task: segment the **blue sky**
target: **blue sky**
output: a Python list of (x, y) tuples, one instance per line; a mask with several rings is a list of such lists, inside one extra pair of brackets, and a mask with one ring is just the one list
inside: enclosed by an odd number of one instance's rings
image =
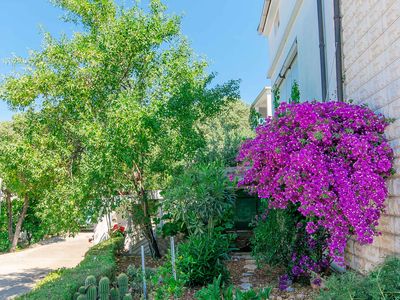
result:
[[(232, 79), (241, 79), (241, 93), (242, 99), (249, 103), (253, 101), (263, 86), (267, 85), (266, 73), (268, 65), (267, 43), (266, 39), (258, 35), (256, 30), (261, 12), (263, 0), (163, 0), (169, 8), (169, 12), (183, 15), (182, 26), (183, 33), (189, 38), (196, 53), (207, 58), (210, 63), (210, 70), (218, 74), (216, 82), (222, 82)], [(41, 46), (42, 39), (40, 26), (56, 36), (62, 33), (69, 34), (74, 31), (78, 30), (74, 25), (63, 22), (60, 18), (63, 14), (61, 10), (55, 7), (47, 0), (0, 0), (0, 75), (10, 73), (11, 68), (3, 63), (4, 59), (11, 57), (13, 53), (20, 56), (27, 56), (29, 49), (39, 50)], [(13, 114), (4, 102), (0, 100), (0, 120), (9, 120)], [(131, 0), (125, 0), (127, 4)]]

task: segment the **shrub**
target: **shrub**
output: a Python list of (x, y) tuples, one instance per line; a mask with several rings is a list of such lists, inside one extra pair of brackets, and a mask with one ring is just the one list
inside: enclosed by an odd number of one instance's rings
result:
[(359, 299), (367, 299), (376, 300), (380, 299), (391, 300), (400, 299), (400, 259), (392, 257), (386, 259), (384, 263), (375, 269), (365, 277), (353, 272), (346, 272), (345, 274), (332, 276), (325, 282), (326, 289), (321, 291), (318, 299), (323, 300)]
[(35, 289), (27, 294), (21, 296), (17, 299), (39, 300), (46, 299), (68, 300), (72, 299), (75, 293), (89, 275), (93, 275), (98, 279), (102, 276), (113, 278), (116, 267), (115, 252), (123, 247), (123, 238), (113, 238), (92, 247), (86, 254), (84, 259), (77, 267), (54, 272), (48, 275), (50, 279), (44, 278), (41, 284), (40, 282)]
[(329, 102), (321, 103), (314, 102), (310, 103), (290, 104), (282, 103), (276, 111), (274, 118), (267, 119), (265, 124), (257, 128), (257, 136), (243, 145), (238, 157), (245, 168), (243, 180), (239, 181), (239, 186), (244, 186), (257, 193), (260, 198), (270, 199), (269, 207), (285, 209), (291, 202), (308, 221), (306, 228), (308, 234), (313, 234), (321, 227), (325, 232), (329, 254), (339, 265), (344, 263), (343, 255), (348, 236), (354, 235), (361, 244), (372, 243), (387, 194), (385, 179), (391, 175), (392, 169), (393, 152), (384, 136), (384, 130), (389, 122), (381, 115), (376, 115), (369, 108), (338, 102)]
[(168, 216), (173, 223), (179, 224), (179, 230), (187, 231), (191, 234), (197, 234), (204, 233), (208, 227), (220, 225), (230, 219), (233, 210), (233, 206), (235, 198), (234, 190), (229, 181), (222, 166), (216, 162), (211, 164), (202, 164), (193, 166), (187, 169), (173, 179), (169, 186), (163, 193), (164, 198), (163, 205), (164, 211), (168, 212)]
[[(142, 267), (136, 267), (133, 265), (129, 265), (127, 269), (127, 273), (129, 280), (133, 296), (139, 297), (142, 295), (143, 291), (143, 272), (141, 268)], [(149, 289), (151, 289), (150, 283), (152, 279), (155, 275), (156, 274), (153, 269), (149, 268), (146, 268), (145, 275), (147, 284)]]
[[(162, 266), (158, 268), (156, 273), (152, 277), (151, 282), (153, 290), (152, 295), (153, 295), (152, 299), (159, 300), (171, 299), (171, 297), (179, 299), (183, 294), (188, 277), (180, 268), (176, 268), (176, 280), (173, 275), (171, 259), (170, 255), (167, 255), (167, 261)], [(176, 259), (179, 260), (179, 258)]]
[[(278, 265), (284, 266), (288, 268), (288, 274), (285, 275), (288, 280), (299, 279), (310, 276), (312, 272), (320, 273), (326, 270), (329, 266), (329, 260), (326, 256), (326, 237), (323, 230), (319, 229), (310, 236), (306, 230), (306, 218), (300, 214), (292, 203), (287, 209), (265, 209), (262, 215), (257, 216), (253, 224), (255, 227), (253, 231), (254, 234), (251, 240), (252, 244), (253, 255), (256, 259), (258, 264), (266, 264), (271, 266)], [(286, 284), (281, 285), (286, 287)]]
[(251, 239), (252, 249), (252, 253), (259, 265), (264, 264), (273, 266), (276, 265), (287, 265), (291, 259), (296, 233), (294, 229), (296, 225), (297, 221), (289, 211), (276, 209), (265, 210), (265, 212), (257, 217), (253, 224), (254, 228), (253, 232), (253, 236)]
[(225, 287), (221, 282), (221, 276), (218, 276), (218, 278), (214, 279), (213, 283), (195, 293), (195, 299), (200, 300), (209, 300), (211, 299), (216, 300), (220, 299), (227, 300), (234, 300), (232, 299), (241, 300), (265, 300), (269, 299), (269, 296), (272, 289), (268, 288), (261, 289), (257, 291), (251, 289), (247, 291), (242, 291), (239, 289), (234, 289), (232, 285)]
[(229, 273), (224, 263), (225, 260), (229, 258), (228, 253), (230, 250), (230, 244), (233, 236), (216, 233), (210, 233), (208, 234), (196, 235), (190, 236), (187, 242), (178, 245), (178, 255), (177, 266), (181, 272), (187, 275), (189, 286), (197, 286), (211, 283), (215, 277), (221, 275), (223, 283), (229, 280)]

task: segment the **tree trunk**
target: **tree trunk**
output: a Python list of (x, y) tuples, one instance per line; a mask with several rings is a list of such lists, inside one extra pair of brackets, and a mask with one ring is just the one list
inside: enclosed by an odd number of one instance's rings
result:
[(16, 250), (17, 245), (23, 222), (25, 218), (27, 210), (29, 204), (29, 200), (28, 196), (25, 196), (24, 198), (24, 202), (22, 211), (20, 216), (16, 225), (15, 231), (10, 251), (12, 252)]
[(13, 214), (12, 209), (11, 194), (7, 189), (5, 192), (6, 198), (7, 210), (8, 228), (8, 238), (10, 243), (12, 243), (13, 237)]
[(152, 256), (156, 258), (161, 258), (161, 253), (160, 253), (157, 241), (155, 237), (151, 222), (151, 217), (149, 213), (148, 204), (148, 202), (145, 195), (144, 196), (142, 200), (143, 209), (144, 221), (144, 227), (145, 235), (149, 243), (150, 249), (152, 253)]
[(149, 244), (150, 249), (151, 253), (154, 258), (161, 258), (161, 254), (159, 250), (158, 244), (152, 227), (151, 220), (151, 214), (150, 216), (148, 201), (146, 191), (144, 187), (143, 180), (143, 174), (140, 168), (134, 163), (133, 178), (133, 183), (135, 187), (141, 206), (142, 212), (142, 220), (140, 220), (140, 224), (142, 228), (144, 234)]

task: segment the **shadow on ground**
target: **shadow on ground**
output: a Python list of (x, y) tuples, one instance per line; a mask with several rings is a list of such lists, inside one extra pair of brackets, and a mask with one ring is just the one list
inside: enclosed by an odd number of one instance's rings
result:
[(13, 274), (9, 274), (8, 276), (0, 278), (0, 299), (10, 299), (14, 296), (25, 293), (31, 290), (37, 280), (46, 276), (52, 270), (48, 268), (34, 268), (26, 271), (21, 272)]

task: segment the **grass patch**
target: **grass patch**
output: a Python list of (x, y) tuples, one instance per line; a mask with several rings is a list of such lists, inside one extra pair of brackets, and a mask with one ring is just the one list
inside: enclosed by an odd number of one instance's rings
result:
[(63, 268), (50, 273), (41, 281), (37, 285), (32, 291), (17, 298), (18, 299), (39, 300), (47, 299), (68, 300), (72, 299), (75, 292), (83, 285), (85, 280), (88, 275), (94, 275), (98, 279), (103, 276), (106, 276), (112, 279), (117, 267), (115, 255), (118, 250), (122, 248), (123, 244), (123, 238), (120, 237), (116, 238), (110, 239), (92, 247), (86, 254), (84, 259), (79, 265), (74, 268), (68, 269)]
[(386, 259), (384, 263), (376, 268), (366, 276), (359, 275), (353, 272), (347, 272), (341, 275), (331, 276), (326, 283), (326, 290), (322, 291), (320, 295), (317, 299), (322, 300), (362, 299), (371, 300), (378, 300), (382, 299), (387, 300), (395, 300), (400, 299), (400, 258), (391, 257)]

